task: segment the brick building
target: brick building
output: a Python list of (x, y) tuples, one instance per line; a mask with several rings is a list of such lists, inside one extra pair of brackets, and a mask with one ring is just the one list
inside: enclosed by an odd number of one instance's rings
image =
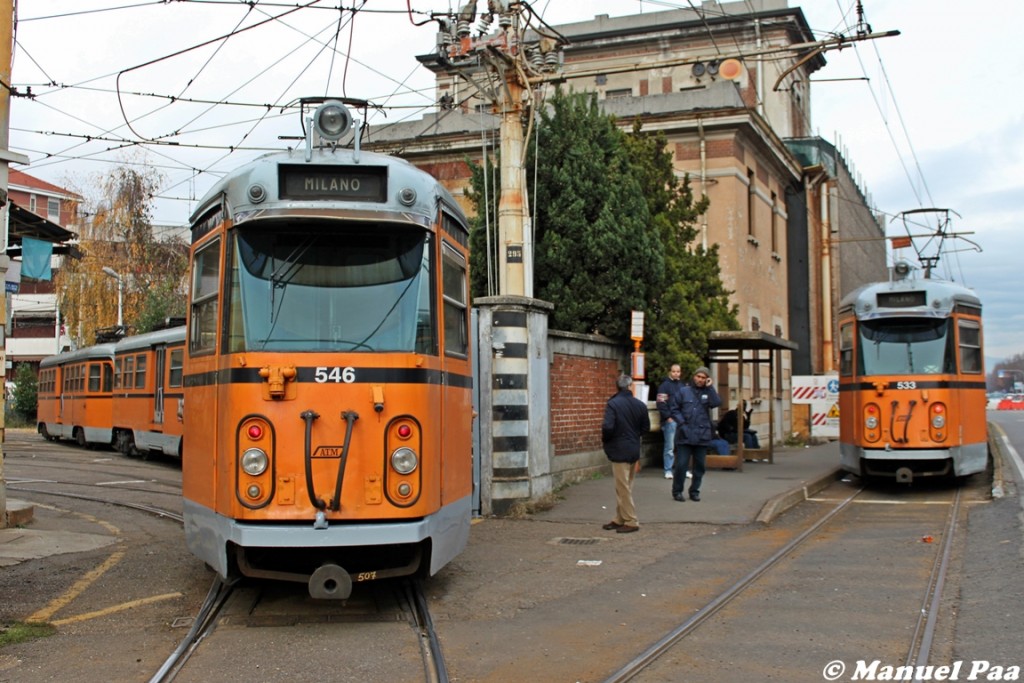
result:
[(56, 295), (52, 278), (48, 280), (21, 277), (22, 239), (26, 237), (53, 244), (52, 269), (56, 271), (62, 254), (67, 252), (69, 242), (77, 238), (79, 195), (18, 170), (10, 169), (9, 176), (10, 225), (8, 237), (7, 254), (13, 266), (8, 266), (6, 339), (6, 379), (12, 380), (17, 363), (28, 363), (36, 367), (41, 359), (65, 348), (71, 341), (61, 332)]

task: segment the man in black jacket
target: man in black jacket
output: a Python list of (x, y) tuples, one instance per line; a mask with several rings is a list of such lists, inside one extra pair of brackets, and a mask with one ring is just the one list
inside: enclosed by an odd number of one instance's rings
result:
[(633, 381), (628, 375), (620, 375), (616, 383), (618, 392), (608, 400), (602, 424), (602, 438), (604, 450), (611, 463), (615, 481), (616, 503), (616, 514), (613, 520), (603, 525), (604, 530), (614, 530), (620, 533), (636, 532), (639, 528), (632, 492), (633, 481), (638, 470), (642, 435), (650, 430), (650, 421), (646, 404), (633, 396), (629, 391)]

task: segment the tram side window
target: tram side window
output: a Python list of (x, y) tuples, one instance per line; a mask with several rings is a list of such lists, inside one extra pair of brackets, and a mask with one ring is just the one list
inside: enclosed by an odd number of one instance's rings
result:
[(74, 366), (72, 370), (71, 387), (71, 391), (75, 393), (81, 393), (84, 389), (84, 375), (85, 367), (82, 363)]
[(960, 320), (959, 325), (959, 348), (960, 372), (965, 373), (977, 374), (982, 372), (981, 332), (979, 323), (969, 320)]
[(50, 393), (49, 384), (49, 380), (50, 370), (41, 370), (39, 374), (39, 378), (37, 386), (37, 394)]
[(109, 393), (112, 389), (113, 373), (113, 369), (110, 363), (103, 363), (103, 380), (102, 391)]
[(443, 265), (442, 263), (444, 327), (445, 338), (444, 345), (446, 354), (464, 357), (468, 355), (467, 313), (468, 309), (466, 291), (466, 265), (465, 260), (460, 253), (444, 244)]
[(192, 278), (192, 286), (190, 351), (195, 354), (215, 351), (218, 310), (219, 266), (219, 252), (220, 244), (219, 240), (210, 244), (195, 255)]
[(183, 374), (183, 349), (175, 349), (170, 352), (168, 383), (168, 387), (181, 387)]
[(122, 358), (115, 358), (114, 363), (114, 388), (119, 390), (122, 386)]
[(147, 360), (145, 355), (140, 354), (136, 356), (135, 369), (135, 389), (141, 389), (146, 387), (146, 374)]
[(840, 376), (851, 376), (853, 371), (853, 323), (848, 323), (840, 327)]
[(88, 378), (88, 391), (93, 392), (100, 392), (102, 385), (102, 365), (98, 363), (93, 363), (88, 366), (89, 377)]
[(123, 369), (123, 377), (122, 388), (129, 389), (134, 385), (134, 356), (126, 356), (123, 361), (124, 364)]

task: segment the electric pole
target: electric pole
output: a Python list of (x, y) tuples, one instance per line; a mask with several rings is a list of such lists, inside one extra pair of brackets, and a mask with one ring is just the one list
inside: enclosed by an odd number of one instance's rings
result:
[[(501, 193), (498, 210), (499, 294), (533, 298), (533, 247), (526, 186), (524, 125), (533, 115), (533, 86), (544, 81), (544, 74), (550, 74), (560, 69), (560, 44), (558, 38), (537, 33), (536, 41), (526, 44), (521, 4), (513, 0), (487, 0), (487, 11), (480, 15), (478, 38), (471, 37), (472, 25), (477, 17), (477, 0), (468, 0), (452, 20), (441, 18), (438, 40), (439, 54), (443, 63), (474, 86), (482, 97), (489, 99), (500, 119), (500, 151)], [(496, 19), (499, 31), (489, 34), (490, 25)]]
[[(0, 236), (0, 281), (5, 281), (8, 264), (6, 255), (8, 214), (8, 164), (11, 158), (7, 149), (9, 140), (9, 114), (14, 13), (13, 0), (0, 0), (0, 157), (0, 202), (0, 223), (2, 223), (2, 236)], [(6, 381), (6, 344), (7, 296), (5, 291), (0, 300), (0, 365)], [(3, 469), (2, 438), (0, 440), (0, 528), (7, 528), (7, 512), (6, 485)], [(4, 434), (6, 421), (4, 404), (0, 404), (0, 437)]]

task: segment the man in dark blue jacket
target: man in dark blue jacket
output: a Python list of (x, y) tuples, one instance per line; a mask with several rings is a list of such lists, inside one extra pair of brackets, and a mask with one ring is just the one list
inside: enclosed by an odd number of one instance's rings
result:
[(604, 450), (611, 463), (615, 481), (616, 503), (616, 514), (613, 520), (603, 525), (604, 530), (614, 530), (620, 533), (636, 532), (639, 528), (632, 491), (635, 475), (638, 470), (642, 436), (650, 430), (650, 421), (646, 404), (633, 396), (630, 390), (632, 379), (626, 375), (620, 375), (616, 383), (618, 392), (607, 401), (602, 426), (602, 438)]
[(679, 446), (674, 466), (672, 493), (674, 500), (682, 502), (686, 500), (683, 490), (686, 480), (685, 475), (687, 467), (692, 457), (689, 493), (692, 501), (699, 502), (702, 479), (705, 472), (705, 461), (708, 448), (715, 437), (715, 428), (710, 415), (710, 410), (721, 405), (721, 399), (712, 385), (708, 367), (700, 367), (694, 372), (692, 381), (678, 390), (670, 400), (670, 413), (677, 424), (677, 442)]

